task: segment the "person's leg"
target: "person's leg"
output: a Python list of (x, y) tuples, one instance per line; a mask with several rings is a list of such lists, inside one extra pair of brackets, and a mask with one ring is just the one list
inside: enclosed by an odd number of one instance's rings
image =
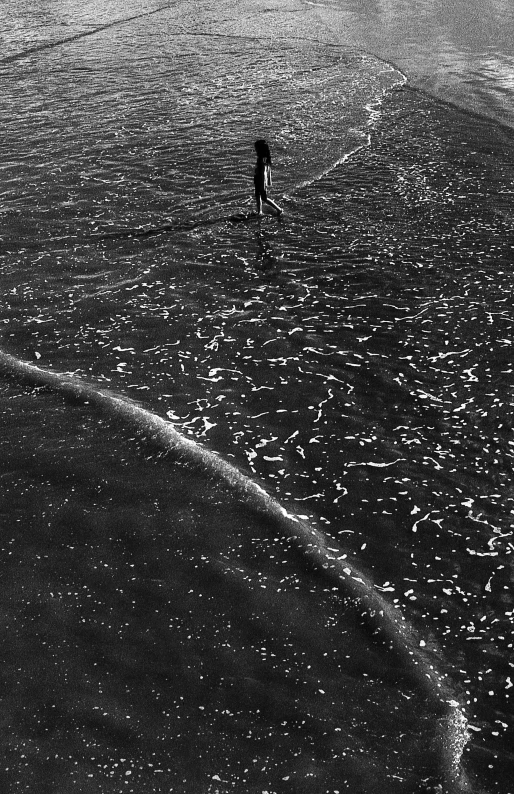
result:
[(262, 214), (262, 203), (260, 190), (256, 187), (255, 192), (255, 198), (256, 202), (257, 214), (260, 215)]
[(267, 197), (263, 200), (271, 206), (276, 210), (277, 214), (281, 215), (283, 211), (275, 202)]

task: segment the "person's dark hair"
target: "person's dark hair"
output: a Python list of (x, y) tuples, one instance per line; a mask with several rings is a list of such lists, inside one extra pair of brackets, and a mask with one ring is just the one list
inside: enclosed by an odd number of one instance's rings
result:
[(258, 156), (264, 158), (271, 166), (271, 156), (269, 147), (267, 143), (264, 139), (260, 139), (255, 142), (254, 146), (256, 152)]

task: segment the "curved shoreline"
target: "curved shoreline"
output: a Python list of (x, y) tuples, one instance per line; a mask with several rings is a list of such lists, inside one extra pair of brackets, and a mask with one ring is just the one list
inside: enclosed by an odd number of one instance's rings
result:
[(253, 511), (271, 521), (289, 537), (300, 552), (331, 583), (361, 604), (374, 631), (394, 649), (439, 719), (438, 744), (443, 791), (447, 794), (472, 791), (472, 787), (461, 765), (461, 756), (468, 739), (467, 720), (464, 708), (458, 701), (446, 676), (439, 673), (422, 650), (419, 637), (398, 609), (384, 599), (371, 580), (348, 561), (342, 548), (337, 552), (328, 548), (326, 539), (320, 531), (285, 508), (256, 482), (216, 454), (178, 432), (170, 422), (126, 399), (97, 388), (78, 378), (38, 367), (0, 350), (0, 375), (29, 386), (45, 388), (63, 396), (91, 406), (102, 413), (122, 419), (164, 450), (173, 452), (181, 459), (197, 465), (228, 486), (243, 503)]

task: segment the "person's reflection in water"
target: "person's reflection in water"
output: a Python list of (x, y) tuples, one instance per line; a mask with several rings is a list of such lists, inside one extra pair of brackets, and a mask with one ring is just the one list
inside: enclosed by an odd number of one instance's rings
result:
[(276, 269), (278, 265), (278, 261), (268, 240), (266, 235), (259, 226), (256, 231), (256, 241), (257, 245), (255, 257), (256, 269), (265, 272)]

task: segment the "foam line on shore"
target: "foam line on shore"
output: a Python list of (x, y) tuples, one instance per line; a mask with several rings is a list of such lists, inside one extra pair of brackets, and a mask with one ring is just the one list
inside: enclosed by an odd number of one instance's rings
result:
[(43, 387), (63, 396), (88, 405), (104, 414), (120, 418), (160, 448), (174, 453), (179, 458), (197, 466), (230, 488), (236, 498), (257, 514), (272, 522), (297, 548), (322, 576), (361, 605), (374, 633), (391, 646), (436, 714), (438, 721), (437, 749), (440, 761), (442, 791), (446, 794), (459, 794), (472, 791), (471, 784), (461, 765), (461, 757), (469, 737), (465, 710), (458, 700), (447, 677), (438, 671), (423, 650), (419, 637), (398, 608), (387, 602), (370, 579), (349, 561), (343, 549), (334, 550), (334, 540), (330, 540), (330, 548), (322, 532), (283, 506), (260, 485), (220, 456), (180, 433), (171, 423), (128, 399), (96, 387), (77, 377), (38, 367), (0, 350), (0, 375), (33, 387)]

